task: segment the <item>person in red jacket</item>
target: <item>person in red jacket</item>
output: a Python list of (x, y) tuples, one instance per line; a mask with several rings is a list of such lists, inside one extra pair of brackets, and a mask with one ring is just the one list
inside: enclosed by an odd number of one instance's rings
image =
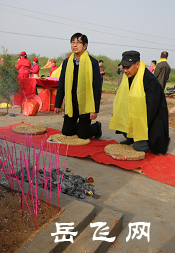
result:
[(4, 63), (4, 58), (5, 57), (1, 56), (0, 64), (3, 65)]
[(21, 60), (22, 57), (20, 56), (18, 56), (18, 61)]
[(36, 78), (39, 76), (39, 70), (38, 59), (37, 58), (33, 58), (33, 65), (31, 69), (30, 70), (30, 76)]
[(52, 73), (52, 72), (56, 70), (58, 67), (56, 65), (56, 61), (54, 59), (52, 62), (52, 66), (50, 72), (50, 77)]
[(18, 56), (17, 62), (15, 64), (15, 68), (17, 65), (17, 63), (21, 60), (21, 56)]
[(21, 57), (21, 60), (19, 60), (16, 66), (16, 67), (19, 71), (18, 72), (18, 78), (28, 78), (30, 73), (31, 65), (30, 61), (27, 59), (27, 55), (25, 51), (24, 51), (20, 53)]

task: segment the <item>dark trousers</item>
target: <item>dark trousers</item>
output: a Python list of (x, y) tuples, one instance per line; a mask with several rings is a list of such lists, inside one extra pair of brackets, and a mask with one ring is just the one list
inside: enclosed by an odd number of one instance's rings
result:
[[(94, 136), (98, 133), (99, 129), (98, 128), (98, 123), (91, 124), (90, 115), (91, 114), (81, 115), (79, 117), (78, 113), (74, 112), (73, 115), (73, 117), (70, 117), (67, 115), (64, 116), (64, 121), (62, 130), (62, 134), (67, 136), (78, 135), (79, 138), (84, 139), (90, 138)], [(78, 120), (79, 118), (79, 122)]]

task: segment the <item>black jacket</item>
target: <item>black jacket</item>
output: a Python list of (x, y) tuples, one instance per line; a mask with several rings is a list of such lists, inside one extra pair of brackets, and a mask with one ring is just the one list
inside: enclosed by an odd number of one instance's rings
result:
[[(101, 79), (99, 67), (98, 61), (89, 55), (90, 59), (92, 63), (93, 73), (93, 84), (92, 82), (93, 88), (94, 97), (95, 107), (95, 112), (97, 113), (99, 112), (101, 95)], [(64, 98), (65, 92), (65, 75), (67, 64), (69, 58), (68, 58), (64, 60), (62, 67), (61, 75), (59, 81), (55, 103), (55, 107), (60, 109)], [(77, 80), (78, 78), (76, 76), (76, 89), (77, 87)], [(75, 74), (74, 76), (74, 80), (75, 80)], [(72, 82), (74, 83), (74, 81)]]
[(149, 137), (148, 143), (152, 153), (156, 154), (161, 153), (163, 154), (167, 152), (167, 150), (169, 139), (169, 134), (168, 113), (167, 104), (163, 89), (159, 82), (153, 74), (147, 69), (145, 69), (144, 77), (143, 80), (144, 88), (146, 96), (147, 109), (148, 131), (148, 139)]

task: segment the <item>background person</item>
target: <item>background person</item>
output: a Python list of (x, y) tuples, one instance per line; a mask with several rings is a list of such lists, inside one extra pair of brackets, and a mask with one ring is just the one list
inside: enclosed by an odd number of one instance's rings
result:
[(161, 53), (160, 58), (161, 60), (158, 61), (156, 66), (155, 69), (154, 74), (156, 78), (157, 78), (161, 85), (164, 91), (166, 84), (167, 80), (168, 81), (171, 70), (171, 69), (168, 63), (167, 62), (168, 56), (168, 52), (165, 51)]
[(123, 71), (124, 71), (123, 78), (115, 97), (113, 104), (113, 115), (110, 122), (109, 129), (117, 130), (116, 133), (123, 133), (126, 138), (126, 140), (119, 143), (128, 145), (133, 144), (133, 148), (137, 151), (145, 151), (151, 149), (151, 153), (157, 154), (159, 153), (166, 154), (170, 138), (169, 137), (168, 114), (167, 104), (163, 90), (155, 76), (145, 67), (145, 63), (140, 61), (140, 53), (136, 51), (127, 51), (122, 54), (122, 60), (119, 65), (122, 65)]
[(151, 63), (149, 67), (146, 68), (152, 73), (154, 73), (155, 67), (157, 62), (158, 61), (154, 60), (152, 61), (151, 62)]
[(21, 60), (21, 56), (18, 56), (17, 61), (15, 64), (15, 68), (17, 65), (17, 63)]
[(54, 59), (52, 62), (52, 66), (50, 72), (50, 78), (51, 76), (53, 71), (54, 71), (59, 68), (56, 66), (56, 61)]
[(102, 88), (103, 81), (103, 77), (105, 74), (104, 68), (102, 67), (103, 63), (103, 60), (99, 60), (99, 65), (101, 78), (101, 86)]
[(38, 59), (37, 58), (33, 58), (33, 65), (31, 69), (30, 70), (30, 76), (36, 78), (39, 76), (39, 71), (40, 67), (39, 69)]
[(117, 84), (117, 88), (115, 88), (115, 95), (119, 87), (123, 77), (123, 73), (124, 73), (122, 69), (122, 66), (121, 66), (116, 70), (118, 71), (116, 71), (119, 76), (118, 83)]
[(61, 110), (61, 107), (64, 96), (65, 96), (65, 110), (64, 121), (62, 130), (62, 134), (68, 136), (76, 135), (77, 134), (79, 138), (86, 139), (91, 137), (100, 138), (102, 134), (101, 129), (101, 123), (97, 121), (93, 124), (91, 124), (91, 120), (95, 120), (99, 111), (101, 94), (101, 80), (99, 68), (98, 61), (89, 55), (86, 50), (87, 49), (88, 41), (87, 36), (80, 33), (75, 33), (71, 38), (71, 47), (72, 53), (70, 57), (64, 60), (62, 67), (61, 75), (59, 80), (59, 84), (56, 97), (55, 104), (55, 108), (54, 112), (58, 114)]
[(4, 58), (5, 57), (1, 56), (0, 64), (3, 65), (4, 65)]
[(25, 51), (24, 51), (20, 53), (21, 57), (21, 60), (18, 61), (16, 67), (19, 71), (18, 72), (18, 78), (28, 78), (30, 73), (31, 65), (30, 61), (27, 59), (27, 55)]

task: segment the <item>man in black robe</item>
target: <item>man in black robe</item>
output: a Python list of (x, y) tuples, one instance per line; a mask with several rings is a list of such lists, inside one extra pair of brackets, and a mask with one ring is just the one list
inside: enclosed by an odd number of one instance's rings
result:
[[(152, 153), (157, 154), (159, 153), (166, 154), (170, 138), (169, 137), (168, 113), (167, 104), (163, 89), (159, 82), (153, 74), (146, 68), (143, 77), (143, 81), (144, 89), (146, 97), (147, 115), (148, 131), (148, 141), (140, 141), (134, 142), (133, 138), (128, 138), (124, 141), (120, 142), (122, 144), (126, 144), (128, 145), (133, 144), (134, 149), (138, 151), (145, 151), (150, 149)], [(119, 65), (122, 65), (122, 68), (125, 74), (127, 75), (129, 83), (129, 89), (131, 86), (134, 78), (138, 70), (140, 63), (140, 53), (135, 51), (127, 51), (122, 54), (123, 58)], [(116, 133), (121, 133), (120, 131), (116, 131)], [(123, 133), (125, 137), (126, 137), (126, 133)]]

